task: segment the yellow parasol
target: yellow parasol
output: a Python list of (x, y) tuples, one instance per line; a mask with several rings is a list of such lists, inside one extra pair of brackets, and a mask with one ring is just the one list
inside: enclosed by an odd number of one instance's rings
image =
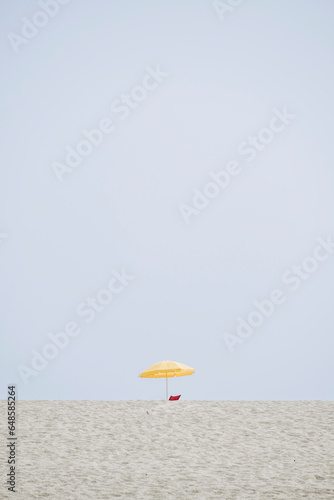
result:
[(168, 378), (176, 376), (176, 377), (194, 374), (195, 370), (188, 366), (181, 363), (166, 360), (157, 363), (151, 366), (142, 372), (138, 377), (145, 378), (166, 378), (166, 400), (168, 400)]

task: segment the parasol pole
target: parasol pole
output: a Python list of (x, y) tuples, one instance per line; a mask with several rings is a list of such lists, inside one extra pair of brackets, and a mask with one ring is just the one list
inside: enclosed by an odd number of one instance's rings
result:
[(168, 401), (168, 381), (167, 372), (166, 375), (166, 401)]

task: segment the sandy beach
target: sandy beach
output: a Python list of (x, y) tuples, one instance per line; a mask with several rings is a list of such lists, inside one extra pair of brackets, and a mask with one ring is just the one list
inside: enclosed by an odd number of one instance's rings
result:
[[(15, 498), (25, 500), (49, 498), (55, 500), (78, 499), (179, 499), (287, 499), (334, 499), (334, 465), (333, 402), (194, 402), (190, 401), (156, 402), (20, 401), (17, 407), (18, 424), (17, 431), (17, 491)], [(6, 402), (1, 401), (1, 486), (0, 499), (14, 498), (6, 486), (7, 463), (5, 447), (7, 436), (5, 423)]]

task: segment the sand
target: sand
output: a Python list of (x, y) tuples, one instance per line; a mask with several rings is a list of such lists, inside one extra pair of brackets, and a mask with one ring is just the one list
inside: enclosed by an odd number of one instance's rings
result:
[(307, 499), (334, 499), (334, 402), (194, 402), (181, 400), (177, 402), (151, 402), (23, 401), (18, 403), (17, 478), (17, 494), (9, 493), (5, 484), (8, 466), (6, 462), (6, 444), (7, 432), (5, 424), (6, 403), (1, 401), (0, 438), (2, 442), (0, 460), (1, 489), (0, 498), (69, 500), (74, 499), (212, 499), (284, 499), (288, 500)]

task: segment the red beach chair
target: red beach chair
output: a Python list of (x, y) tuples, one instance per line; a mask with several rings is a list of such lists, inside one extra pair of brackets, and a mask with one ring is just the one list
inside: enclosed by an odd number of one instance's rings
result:
[(172, 401), (180, 400), (178, 399), (182, 396), (180, 395), (176, 396), (170, 396), (169, 400)]

